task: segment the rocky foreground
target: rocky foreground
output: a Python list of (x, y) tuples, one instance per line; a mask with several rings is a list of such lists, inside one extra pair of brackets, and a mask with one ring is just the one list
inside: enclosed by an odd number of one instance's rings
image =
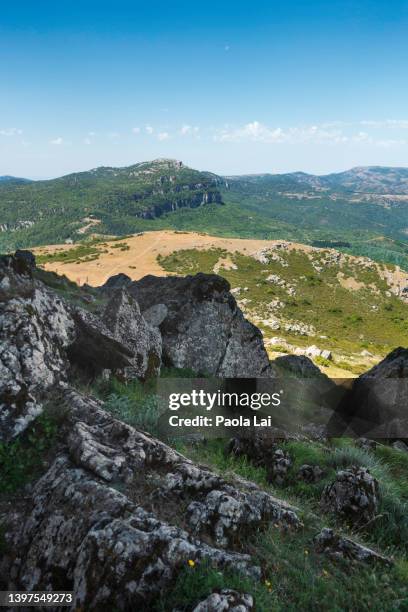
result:
[[(162, 364), (225, 377), (258, 377), (274, 375), (258, 330), (244, 318), (223, 278), (213, 275), (160, 279), (149, 276), (136, 283), (122, 275), (112, 278), (100, 290), (83, 289), (78, 293), (61, 279), (37, 271), (32, 256), (24, 252), (0, 260), (0, 439), (7, 444), (19, 439), (50, 403), (59, 411), (60, 444), (45, 460), (41, 476), (28, 486), (16, 505), (9, 497), (0, 504), (0, 517), (6, 541), (0, 563), (0, 587), (11, 590), (74, 591), (73, 610), (150, 610), (155, 597), (169, 589), (183, 567), (207, 563), (221, 572), (235, 571), (255, 581), (264, 580), (264, 568), (251, 549), (251, 538), (271, 527), (278, 534), (303, 532), (303, 517), (299, 509), (237, 475), (226, 476), (189, 459), (161, 441), (117, 419), (104, 410), (104, 403), (75, 388), (74, 381), (115, 376), (124, 381), (143, 380), (159, 375)], [(363, 465), (341, 471), (322, 492), (321, 509), (360, 526), (376, 519), (380, 493), (377, 481)], [(327, 526), (307, 543), (319, 554), (356, 563), (393, 564), (391, 559)], [(291, 463), (290, 455), (264, 440), (234, 440), (229, 448), (232, 453), (249, 457), (255, 464), (267, 466), (270, 482), (283, 483)], [(193, 604), (196, 612), (230, 610), (244, 612), (255, 608), (254, 594), (222, 589)], [(311, 484), (320, 480), (325, 472), (304, 464), (298, 477)], [(305, 368), (306, 359), (301, 357), (294, 370)], [(407, 358), (401, 351), (391, 360)], [(387, 361), (384, 367), (396, 374)]]

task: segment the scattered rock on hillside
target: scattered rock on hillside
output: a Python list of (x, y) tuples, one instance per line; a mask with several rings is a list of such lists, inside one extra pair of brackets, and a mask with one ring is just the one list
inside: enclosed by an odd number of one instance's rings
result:
[(320, 533), (315, 536), (315, 545), (317, 552), (324, 553), (335, 559), (348, 559), (361, 562), (369, 562), (367, 563), (378, 562), (388, 564), (392, 563), (391, 559), (384, 556), (371, 549), (337, 533), (332, 529), (328, 528), (324, 528)]
[(193, 610), (193, 612), (249, 612), (254, 609), (254, 602), (253, 598), (250, 594), (242, 593), (229, 589), (225, 589), (214, 592), (196, 606)]
[(395, 440), (397, 441), (393, 442), (392, 447), (397, 450), (404, 452), (408, 452), (408, 445), (402, 440)]
[(258, 328), (245, 319), (230, 291), (229, 283), (220, 276), (200, 273), (194, 276), (157, 278), (153, 276), (148, 276), (128, 286), (128, 291), (139, 301), (142, 312), (158, 304), (164, 304), (169, 312), (160, 325), (163, 342), (163, 362), (167, 365), (182, 368), (189, 368), (195, 371), (223, 377), (255, 377), (270, 376), (270, 367), (268, 357), (263, 344), (262, 335)]
[(372, 476), (367, 468), (361, 467), (353, 467), (349, 469), (343, 470), (337, 472), (335, 481), (324, 488), (321, 498), (321, 506), (324, 511), (328, 512), (332, 512), (355, 523), (365, 523), (371, 520), (375, 516), (378, 509), (379, 499), (379, 488), (378, 481)]
[(291, 458), (287, 452), (281, 449), (276, 449), (273, 454), (271, 460), (267, 465), (267, 478), (269, 482), (272, 482), (278, 485), (281, 485), (285, 483), (289, 470), (292, 464)]
[(375, 450), (378, 445), (376, 441), (362, 437), (356, 440), (356, 445), (366, 451), (370, 451), (371, 452)]
[(324, 471), (317, 465), (313, 465), (303, 464), (298, 471), (297, 478), (307, 483), (315, 483), (319, 481), (324, 476)]

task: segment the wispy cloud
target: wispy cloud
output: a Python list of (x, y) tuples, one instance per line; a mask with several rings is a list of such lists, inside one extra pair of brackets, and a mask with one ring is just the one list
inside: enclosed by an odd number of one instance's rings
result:
[(132, 130), (131, 130), (133, 134), (139, 134), (141, 130), (140, 127), (133, 127)]
[(364, 120), (360, 121), (360, 124), (368, 127), (379, 128), (389, 128), (404, 129), (408, 129), (408, 119), (387, 119), (385, 120)]
[(276, 144), (300, 144), (304, 143), (334, 145), (350, 143), (357, 143), (384, 146), (392, 146), (406, 144), (406, 139), (389, 139), (372, 135), (366, 131), (352, 129), (363, 126), (370, 127), (396, 127), (405, 128), (405, 122), (388, 120), (384, 122), (373, 122), (361, 121), (350, 123), (338, 121), (307, 126), (297, 126), (285, 128), (279, 127), (271, 127), (257, 121), (250, 122), (238, 127), (225, 126), (221, 129), (215, 130), (214, 140), (220, 142), (240, 143), (253, 142)]
[(49, 141), (49, 142), (51, 145), (55, 145), (58, 146), (64, 144), (64, 141), (62, 137), (58, 137), (56, 138)]
[(193, 126), (186, 124), (184, 124), (181, 128), (179, 133), (183, 136), (193, 136), (197, 137), (200, 130), (199, 126)]
[(161, 132), (159, 133), (158, 133), (157, 137), (159, 141), (164, 141), (169, 139), (170, 137), (169, 133), (167, 132)]
[(23, 134), (23, 131), (20, 129), (16, 128), (12, 127), (14, 128), (10, 128), (0, 129), (0, 135), (9, 137), (21, 135)]
[(145, 132), (148, 134), (153, 134), (154, 130), (154, 129), (151, 125), (147, 124), (145, 127)]
[(92, 144), (92, 141), (90, 137), (87, 137), (83, 139), (83, 143), (88, 146)]

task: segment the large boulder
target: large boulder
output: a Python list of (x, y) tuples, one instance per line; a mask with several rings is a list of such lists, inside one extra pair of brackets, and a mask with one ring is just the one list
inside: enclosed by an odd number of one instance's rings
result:
[(330, 435), (337, 436), (341, 435), (360, 436), (371, 438), (408, 438), (408, 349), (400, 348), (394, 350), (378, 364), (358, 378), (353, 384), (351, 391), (345, 395), (339, 404), (331, 422), (329, 428)]
[(137, 299), (142, 312), (157, 304), (164, 304), (167, 308), (167, 314), (159, 326), (163, 341), (163, 362), (167, 365), (182, 368), (189, 368), (197, 372), (223, 377), (255, 377), (270, 376), (270, 365), (263, 343), (262, 335), (258, 328), (246, 320), (230, 291), (229, 283), (220, 276), (200, 273), (194, 276), (161, 278), (148, 276), (127, 286), (127, 290)]
[(65, 421), (61, 425), (66, 443), (47, 471), (32, 488), (30, 503), (16, 508), (16, 513), (4, 526), (8, 551), (0, 565), (3, 583), (11, 590), (68, 590), (74, 592), (73, 609), (95, 610), (110, 609), (148, 609), (152, 599), (169, 587), (181, 568), (206, 562), (220, 570), (237, 571), (260, 579), (261, 572), (248, 554), (233, 549), (242, 547), (245, 535), (259, 530), (269, 523), (287, 529), (301, 527), (295, 509), (246, 481), (230, 478), (228, 482), (211, 470), (195, 464), (162, 442), (115, 419), (103, 410), (103, 403), (62, 387), (55, 401), (66, 411)]

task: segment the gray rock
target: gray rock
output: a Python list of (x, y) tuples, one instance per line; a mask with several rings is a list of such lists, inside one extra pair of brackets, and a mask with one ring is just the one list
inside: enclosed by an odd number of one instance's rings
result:
[(298, 471), (297, 478), (307, 483), (315, 483), (319, 481), (324, 476), (324, 471), (317, 465), (311, 465), (305, 464), (300, 467)]
[(317, 552), (326, 554), (334, 559), (347, 559), (360, 562), (369, 563), (378, 562), (389, 565), (392, 564), (392, 560), (380, 554), (373, 550), (335, 532), (329, 528), (324, 528), (320, 533), (315, 536), (314, 541)]
[(254, 601), (252, 596), (246, 593), (242, 593), (229, 589), (225, 589), (214, 592), (196, 606), (193, 610), (193, 612), (249, 612), (254, 609)]
[(163, 362), (167, 365), (182, 368), (189, 368), (197, 372), (226, 377), (247, 377), (270, 376), (269, 360), (263, 344), (262, 335), (258, 329), (245, 319), (234, 298), (229, 291), (230, 287), (227, 281), (219, 276), (200, 273), (194, 276), (161, 278), (148, 276), (128, 286), (128, 290), (138, 301), (143, 312), (154, 305), (163, 304), (168, 308), (168, 314), (160, 326), (163, 342)]
[(135, 299), (124, 289), (116, 290), (106, 307), (102, 320), (113, 333), (115, 338), (132, 352), (131, 367), (125, 369), (122, 373), (125, 378), (137, 377), (145, 379), (158, 374), (160, 370), (162, 347), (162, 340), (159, 331), (148, 324), (141, 314), (139, 306)]
[(364, 437), (360, 438), (356, 440), (356, 445), (366, 451), (374, 451), (378, 445), (376, 441), (374, 440), (368, 439)]
[(395, 440), (397, 441), (393, 442), (392, 447), (397, 450), (404, 452), (408, 452), (408, 446), (404, 441), (400, 440)]
[(143, 316), (147, 323), (154, 327), (159, 327), (168, 315), (168, 309), (166, 305), (162, 304), (155, 304), (148, 309), (143, 312)]
[(351, 468), (337, 472), (335, 481), (324, 488), (321, 498), (321, 506), (324, 511), (328, 512), (332, 512), (355, 523), (366, 523), (372, 519), (377, 513), (379, 501), (379, 488), (378, 481), (372, 476), (367, 468), (361, 467), (353, 467)]
[[(103, 410), (102, 403), (67, 388), (61, 388), (58, 404), (67, 411), (65, 425), (68, 450), (59, 454), (43, 477), (33, 487), (25, 513), (19, 508), (20, 516), (6, 526), (9, 555), (3, 562), (4, 575), (10, 576), (6, 588), (25, 590), (71, 590), (75, 593), (73, 609), (99, 610), (104, 609), (149, 609), (149, 601), (171, 585), (180, 567), (205, 562), (217, 568), (237, 571), (259, 579), (261, 574), (249, 555), (225, 550), (225, 546), (234, 543), (235, 537), (252, 529), (259, 530), (270, 520), (287, 529), (302, 526), (294, 509), (250, 483), (240, 479), (225, 481), (218, 475), (190, 461), (160, 441), (117, 420)], [(225, 593), (229, 602), (251, 603), (245, 598), (240, 600)]]
[(36, 284), (31, 277), (25, 261), (7, 257), (0, 262), (0, 285), (8, 285), (8, 290), (4, 291), (0, 303), (0, 441), (6, 441), (22, 432), (42, 411), (42, 401), (44, 394), (58, 382), (66, 380), (67, 364), (65, 352), (75, 336), (74, 322), (64, 302), (55, 294)]
[(36, 266), (36, 261), (35, 256), (31, 251), (18, 249), (15, 253), (15, 258), (18, 260), (22, 260), (26, 266), (30, 269), (34, 269)]
[(106, 289), (108, 290), (113, 289), (117, 289), (121, 288), (126, 287), (132, 283), (132, 281), (130, 277), (123, 273), (119, 273), (109, 278), (101, 288), (102, 290)]
[(287, 452), (283, 450), (278, 448), (274, 452), (270, 461), (267, 465), (267, 478), (269, 482), (272, 482), (278, 485), (283, 485), (287, 478), (289, 470), (292, 464), (291, 458)]

